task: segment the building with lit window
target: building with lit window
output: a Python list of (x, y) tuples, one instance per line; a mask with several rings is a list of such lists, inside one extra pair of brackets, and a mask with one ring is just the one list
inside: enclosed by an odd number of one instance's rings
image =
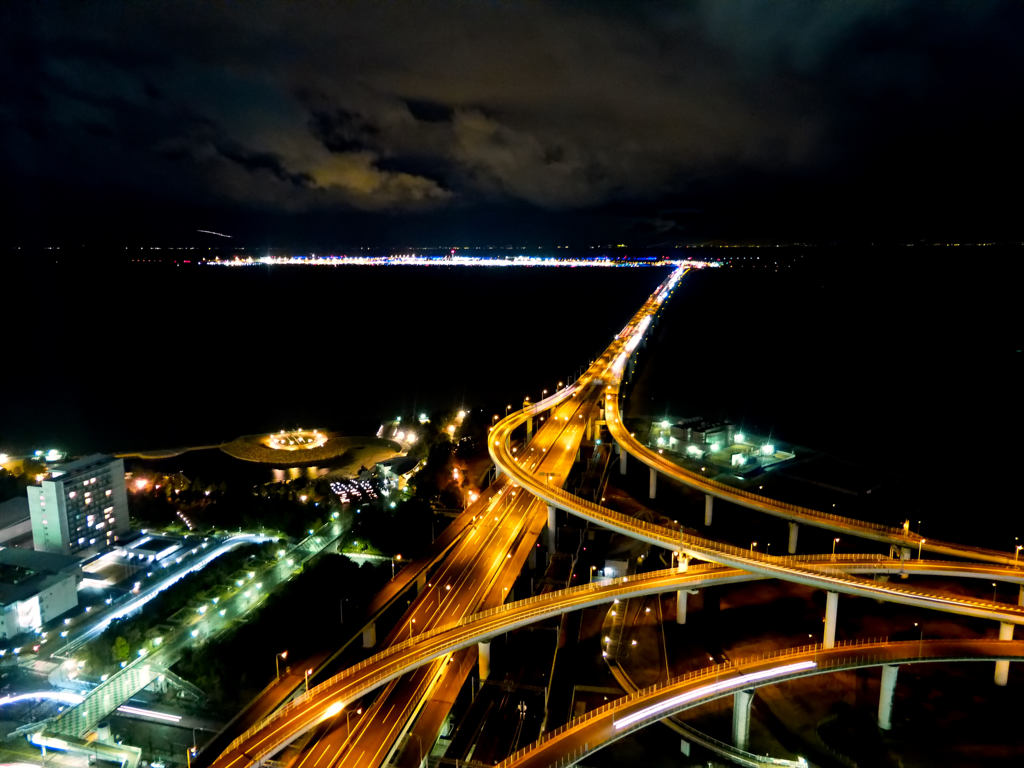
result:
[(34, 548), (39, 551), (72, 555), (87, 551), (94, 552), (102, 551), (114, 545), (118, 535), (128, 530), (129, 522), (123, 460), (97, 454), (52, 468), (39, 485), (27, 488)]
[(77, 606), (80, 571), (75, 557), (15, 548), (0, 549), (0, 639), (7, 639), (28, 631), (39, 630), (42, 625)]

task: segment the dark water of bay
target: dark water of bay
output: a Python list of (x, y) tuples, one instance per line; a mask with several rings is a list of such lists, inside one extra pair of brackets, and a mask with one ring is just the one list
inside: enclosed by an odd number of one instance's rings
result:
[(924, 535), (947, 536), (1013, 549), (1014, 536), (1024, 537), (1018, 486), (1021, 466), (1016, 445), (1024, 434), (1021, 400), (1024, 371), (1019, 304), (1019, 252), (990, 249), (876, 249), (863, 253), (813, 253), (797, 269), (783, 272), (722, 270), (691, 273), (680, 285), (651, 346), (635, 393), (646, 400), (631, 406), (648, 414), (701, 415), (733, 419), (748, 431), (771, 436), (778, 443), (810, 447), (859, 466), (872, 476), (884, 478), (890, 498), (899, 498), (901, 517), (925, 520)]
[(225, 267), (105, 264), (91, 268), (65, 265), (8, 272), (5, 287), (6, 362), (0, 395), (0, 451), (12, 452), (53, 445), (76, 452), (125, 451), (218, 443), (242, 435), (297, 426), (329, 428), (352, 434), (374, 433), (383, 418), (468, 405), (496, 412), (569, 378), (607, 343), (666, 274), (666, 269), (414, 268)]
[[(136, 450), (222, 442), (236, 436), (295, 426), (316, 426), (352, 433), (373, 432), (385, 417), (469, 404), (496, 412), (569, 378), (603, 347), (665, 274), (664, 269), (228, 268), (223, 267), (111, 266), (21, 269), (5, 279), (7, 341), (0, 399), (0, 452), (55, 445), (75, 452)], [(644, 358), (634, 409), (658, 414), (722, 416), (783, 443), (805, 446), (852, 461), (899, 484), (910, 516), (933, 520), (932, 535), (951, 535), (967, 525), (985, 539), (1018, 536), (1018, 441), (1024, 432), (1019, 396), (1024, 380), (1020, 314), (1017, 308), (1018, 252), (992, 249), (874, 249), (869, 252), (810, 251), (798, 268), (778, 272), (731, 269), (693, 273), (681, 283)]]

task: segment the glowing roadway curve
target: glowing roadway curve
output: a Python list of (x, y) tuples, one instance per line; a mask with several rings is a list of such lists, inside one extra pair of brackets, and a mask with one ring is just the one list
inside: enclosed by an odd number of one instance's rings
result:
[(902, 586), (878, 584), (851, 576), (838, 570), (804, 568), (788, 558), (775, 557), (688, 534), (681, 530), (642, 521), (583, 499), (552, 485), (520, 463), (510, 449), (511, 434), (517, 427), (568, 397), (604, 399), (605, 415), (614, 418), (618, 383), (626, 358), (639, 343), (651, 320), (685, 270), (675, 271), (645, 303), (599, 358), (577, 382), (575, 387), (560, 391), (546, 399), (507, 416), (496, 424), (489, 436), (488, 451), (495, 466), (526, 490), (551, 505), (603, 527), (667, 550), (777, 578), (831, 591), (1014, 624), (1024, 624), (1024, 608), (974, 598), (940, 595)]
[[(271, 756), (299, 736), (340, 711), (350, 703), (408, 672), (477, 642), (569, 612), (609, 603), (613, 600), (639, 597), (682, 589), (698, 589), (757, 580), (762, 577), (741, 569), (712, 564), (692, 565), (686, 572), (671, 569), (587, 584), (508, 603), (467, 617), (461, 621), (432, 629), (396, 644), (334, 676), (288, 704), (237, 738), (212, 764), (212, 768), (233, 768), (251, 765)], [(910, 573), (920, 575), (989, 578), (993, 571), (991, 566), (930, 561), (900, 561), (880, 556), (847, 556), (835, 559), (824, 556), (788, 558), (808, 569), (823, 568), (863, 574), (887, 574)], [(1007, 581), (1024, 582), (1024, 572), (1009, 568), (995, 568), (997, 575)]]
[(964, 661), (1024, 660), (1024, 642), (987, 639), (959, 640), (881, 641), (840, 645), (827, 649), (817, 645), (792, 649), (758, 658), (704, 668), (620, 698), (570, 721), (498, 764), (499, 768), (546, 768), (573, 764), (583, 757), (663, 718), (741, 691), (809, 676), (858, 668), (909, 663)]

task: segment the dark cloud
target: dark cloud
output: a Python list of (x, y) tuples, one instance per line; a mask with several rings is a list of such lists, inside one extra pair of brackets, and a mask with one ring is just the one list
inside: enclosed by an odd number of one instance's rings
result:
[(424, 122), (450, 122), (454, 114), (454, 110), (451, 106), (431, 101), (412, 99), (406, 99), (405, 103), (410, 113), (416, 120)]
[(314, 180), (309, 174), (292, 172), (288, 170), (279, 156), (268, 152), (255, 152), (228, 141), (219, 141), (214, 143), (215, 148), (222, 156), (250, 171), (267, 171), (279, 180), (301, 187), (307, 187), (312, 186)]
[(1024, 9), (1016, 3), (842, 2), (708, 0), (690, 3), (637, 2), (377, 3), (124, 4), (120, 2), (7, 4), (2, 11), (0, 150), (26, 222), (55, 216), (44, 210), (49, 189), (87, 190), (108, 184), (137, 203), (149, 196), (165, 210), (199, 205), (262, 222), (275, 212), (298, 221), (340, 221), (339, 216), (408, 215), (426, 230), (461, 226), (476, 235), (472, 222), (505, 220), (510, 232), (526, 217), (538, 222), (619, 222), (623, 232), (648, 237), (852, 230), (863, 226), (894, 233), (953, 226), (998, 234), (1018, 230), (1017, 217), (994, 181), (1016, 178), (1023, 169), (1018, 98), (1024, 76), (1024, 55), (1018, 41)]
[(337, 108), (329, 112), (317, 110), (312, 113), (309, 122), (310, 132), (332, 152), (346, 152), (365, 149), (369, 146), (368, 140), (378, 134), (378, 130), (359, 115), (342, 108)]

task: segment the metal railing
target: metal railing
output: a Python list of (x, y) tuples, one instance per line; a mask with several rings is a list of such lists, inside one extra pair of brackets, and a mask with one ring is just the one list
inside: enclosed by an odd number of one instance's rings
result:
[[(717, 664), (684, 673), (657, 684), (632, 692), (598, 707), (546, 733), (533, 744), (522, 748), (497, 764), (497, 768), (508, 768), (522, 760), (530, 753), (544, 748), (564, 735), (597, 718), (605, 717), (620, 709), (691, 682), (718, 680), (721, 675), (753, 668), (770, 661), (814, 661), (814, 667), (775, 677), (753, 686), (737, 675), (737, 689), (775, 684), (799, 677), (851, 668), (932, 661), (965, 661), (992, 658), (978, 653), (956, 653), (939, 657), (925, 651), (944, 647), (957, 648), (970, 646), (968, 642), (944, 640), (905, 641), (893, 642), (884, 637), (838, 642), (831, 649), (819, 644), (808, 644)], [(677, 710), (656, 712), (615, 733), (616, 739), (666, 717), (674, 712), (732, 694), (732, 689), (715, 689), (707, 699), (689, 701)], [(592, 750), (587, 742), (584, 747), (570, 751), (573, 762)], [(1023, 644), (1017, 640), (1018, 652), (1008, 655), (1015, 658), (1024, 656)], [(888, 649), (890, 653), (863, 653), (873, 648)], [(568, 764), (562, 756), (559, 761), (548, 764)], [(992, 643), (1011, 643), (1015, 641), (988, 641)], [(612, 740), (594, 746), (594, 751)]]

